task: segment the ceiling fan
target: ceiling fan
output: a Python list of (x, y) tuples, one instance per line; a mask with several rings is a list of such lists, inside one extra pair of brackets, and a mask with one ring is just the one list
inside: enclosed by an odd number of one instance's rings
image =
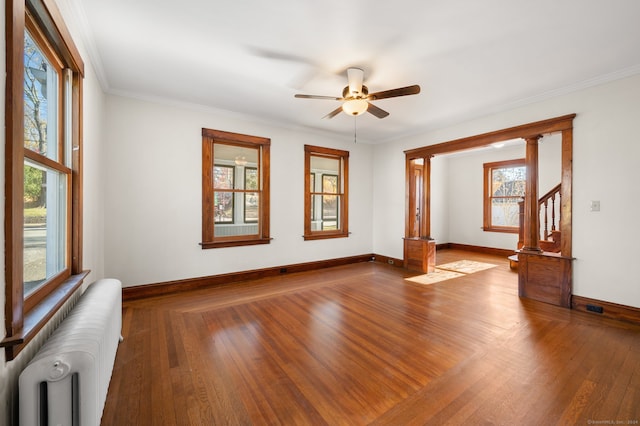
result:
[(416, 94), (420, 93), (420, 85), (415, 85), (394, 89), (377, 92), (369, 94), (368, 89), (363, 83), (364, 75), (364, 71), (359, 68), (351, 68), (347, 69), (348, 85), (342, 90), (342, 97), (322, 96), (314, 95), (296, 94), (295, 98), (332, 100), (343, 101), (342, 105), (322, 118), (332, 118), (343, 111), (348, 114), (355, 116), (368, 112), (381, 119), (389, 115), (389, 113), (371, 103), (370, 101)]

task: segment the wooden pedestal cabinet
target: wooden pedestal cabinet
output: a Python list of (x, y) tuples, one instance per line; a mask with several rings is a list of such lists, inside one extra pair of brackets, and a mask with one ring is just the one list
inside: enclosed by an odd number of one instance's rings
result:
[(404, 238), (404, 266), (406, 269), (428, 273), (433, 272), (435, 268), (436, 256), (436, 243), (434, 239), (414, 238)]
[(553, 254), (542, 253), (538, 254), (521, 252), (518, 254), (519, 292), (520, 296), (564, 307), (571, 308), (571, 292), (572, 258), (565, 257)]

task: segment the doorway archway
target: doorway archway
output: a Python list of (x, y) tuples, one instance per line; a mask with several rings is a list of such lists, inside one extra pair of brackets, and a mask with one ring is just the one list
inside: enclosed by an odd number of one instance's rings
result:
[[(419, 265), (421, 260), (423, 272), (430, 272), (435, 266), (435, 243), (432, 238), (430, 224), (431, 208), (430, 161), (434, 156), (485, 147), (494, 143), (520, 138), (525, 140), (527, 144), (525, 161), (527, 169), (527, 188), (525, 196), (524, 226), (525, 232), (524, 248), (518, 252), (519, 294), (523, 296), (570, 308), (571, 297), (572, 223), (572, 198), (573, 120), (577, 114), (563, 116), (437, 144), (405, 151), (406, 186), (404, 264), (408, 267)], [(538, 243), (539, 227), (537, 211), (538, 199), (538, 141), (542, 135), (561, 133), (561, 182), (560, 229), (561, 233), (560, 252), (552, 256), (542, 251)], [(421, 180), (422, 189), (416, 180)]]

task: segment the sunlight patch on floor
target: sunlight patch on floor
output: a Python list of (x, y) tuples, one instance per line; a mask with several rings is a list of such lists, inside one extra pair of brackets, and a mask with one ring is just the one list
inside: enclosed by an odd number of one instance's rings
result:
[(436, 266), (434, 273), (433, 272), (408, 278), (405, 280), (417, 283), (427, 285), (455, 278), (492, 268), (498, 266), (494, 264), (479, 262), (468, 260), (462, 260), (458, 261)]

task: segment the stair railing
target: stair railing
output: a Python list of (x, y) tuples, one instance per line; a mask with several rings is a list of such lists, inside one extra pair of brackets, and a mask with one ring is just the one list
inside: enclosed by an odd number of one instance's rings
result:
[[(541, 241), (546, 241), (552, 238), (554, 231), (559, 230), (561, 217), (556, 217), (556, 213), (559, 209), (561, 204), (561, 184), (558, 184), (545, 194), (538, 200), (539, 223), (544, 226), (540, 226), (541, 236)], [(524, 200), (519, 201), (519, 234), (518, 249), (522, 248), (524, 243)]]
[[(544, 227), (540, 226), (541, 234), (541, 240), (549, 240), (555, 230), (556, 231), (560, 226), (560, 217), (556, 218), (556, 212), (559, 208), (561, 204), (561, 184), (558, 184), (539, 199), (538, 206), (539, 204), (539, 215), (544, 223)], [(549, 229), (549, 214), (551, 217), (551, 229)], [(558, 207), (556, 209), (556, 199)]]

